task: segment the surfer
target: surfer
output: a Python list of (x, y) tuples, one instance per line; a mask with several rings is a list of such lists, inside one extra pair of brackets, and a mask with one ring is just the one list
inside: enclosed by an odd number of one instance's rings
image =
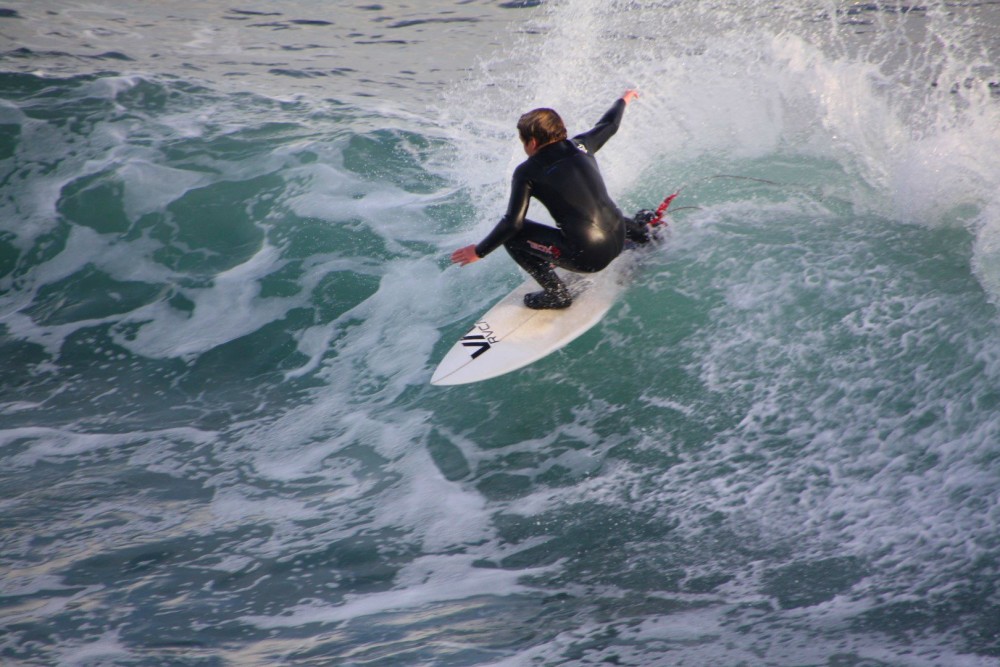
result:
[[(542, 286), (542, 291), (529, 293), (524, 298), (525, 306), (535, 309), (562, 309), (572, 304), (572, 297), (553, 268), (558, 267), (572, 271), (588, 273), (602, 270), (622, 252), (626, 239), (639, 243), (650, 240), (646, 224), (625, 217), (609, 196), (594, 155), (617, 131), (628, 104), (638, 97), (638, 92), (630, 89), (623, 94), (591, 130), (567, 140), (567, 130), (560, 116), (553, 109), (541, 108), (530, 111), (520, 117), (517, 126), (527, 159), (514, 170), (507, 212), (481, 243), (458, 248), (451, 256), (452, 262), (464, 266), (479, 260), (502, 245), (516, 262)], [(558, 227), (554, 227), (525, 219), (531, 197), (538, 199), (548, 210)]]

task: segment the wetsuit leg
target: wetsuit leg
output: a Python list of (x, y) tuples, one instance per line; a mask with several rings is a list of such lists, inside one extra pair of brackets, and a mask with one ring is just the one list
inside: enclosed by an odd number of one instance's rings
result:
[[(544, 291), (547, 299), (557, 307), (567, 307), (572, 300), (563, 282), (553, 270), (554, 265), (573, 270), (583, 270), (572, 261), (578, 253), (575, 248), (571, 247), (562, 233), (557, 229), (525, 219), (522, 231), (504, 244), (505, 248), (518, 265), (537, 281)], [(533, 299), (537, 302), (539, 297), (536, 295)]]
[[(545, 289), (545, 300), (558, 305), (538, 306), (531, 307), (567, 307), (572, 301), (563, 283), (553, 270), (556, 266), (576, 272), (589, 273), (602, 270), (620, 253), (625, 237), (625, 229), (606, 231), (595, 226), (584, 228), (576, 241), (558, 229), (525, 219), (521, 231), (503, 244), (512, 258)], [(539, 302), (536, 294), (531, 300)]]
[(589, 273), (598, 271), (606, 267), (619, 253), (624, 239), (616, 240), (613, 232), (607, 233), (597, 228), (592, 228), (580, 236), (579, 240), (575, 241), (558, 229), (547, 225), (525, 220), (521, 231), (503, 244), (518, 264), (533, 276), (540, 266), (542, 270), (549, 270), (554, 266), (576, 272)]
[(560, 281), (552, 270), (553, 265), (562, 265), (576, 253), (568, 246), (565, 237), (558, 229), (525, 219), (522, 231), (507, 241), (504, 246), (514, 260), (546, 289)]
[(622, 215), (622, 222), (625, 227), (627, 240), (640, 244), (648, 243), (650, 240), (650, 229), (644, 219), (640, 217), (645, 211), (640, 211), (635, 218), (628, 218)]

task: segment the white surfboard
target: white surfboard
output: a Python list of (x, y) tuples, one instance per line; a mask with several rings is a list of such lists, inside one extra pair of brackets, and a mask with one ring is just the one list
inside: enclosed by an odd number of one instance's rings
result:
[(485, 313), (449, 351), (432, 374), (431, 385), (457, 385), (490, 379), (524, 367), (560, 349), (590, 329), (602, 319), (626, 286), (631, 258), (623, 255), (605, 270), (595, 274), (559, 273), (575, 300), (570, 307), (562, 310), (537, 310), (527, 308), (523, 302), (524, 294), (541, 289), (531, 277)]

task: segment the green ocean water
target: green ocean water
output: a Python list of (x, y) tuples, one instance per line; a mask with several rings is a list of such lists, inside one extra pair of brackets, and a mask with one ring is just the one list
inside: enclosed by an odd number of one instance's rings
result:
[[(106, 0), (86, 3), (7, 2), (0, 15), (0, 663), (14, 665), (770, 665), (843, 667), (1000, 665), (1000, 242), (1000, 113), (996, 2), (911, 6), (855, 3), (495, 2), (321, 6), (302, 0), (274, 6), (179, 2), (170, 7)], [(483, 237), (503, 212), (511, 169), (522, 159), (513, 128), (520, 111), (543, 104), (558, 107), (573, 129), (587, 129), (627, 86), (641, 90), (619, 133), (598, 156), (610, 190), (625, 211), (651, 206), (678, 189), (665, 245), (648, 256), (621, 300), (600, 324), (563, 350), (516, 373), (478, 384), (444, 388), (427, 384), (437, 362), (478, 316), (522, 279), (502, 252), (462, 270), (447, 263), (451, 250)]]

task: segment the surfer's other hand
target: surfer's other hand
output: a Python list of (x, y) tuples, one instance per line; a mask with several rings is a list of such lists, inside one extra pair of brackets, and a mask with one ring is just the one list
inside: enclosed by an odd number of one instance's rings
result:
[(462, 266), (467, 265), (479, 260), (480, 258), (476, 251), (476, 245), (470, 245), (458, 249), (451, 254), (451, 261)]
[(634, 89), (628, 89), (622, 96), (622, 98), (626, 104), (628, 104), (639, 97), (638, 91)]

